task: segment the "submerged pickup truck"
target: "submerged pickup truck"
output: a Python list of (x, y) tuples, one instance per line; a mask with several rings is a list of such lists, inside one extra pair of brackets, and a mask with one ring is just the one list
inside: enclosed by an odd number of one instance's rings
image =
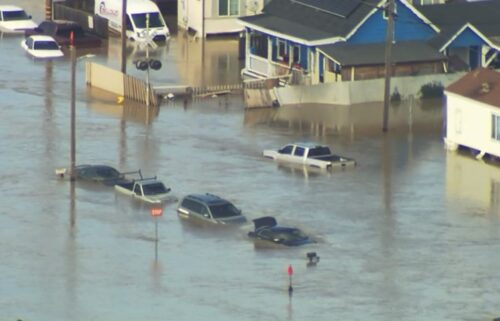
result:
[(153, 177), (154, 178), (144, 178), (127, 182), (121, 183), (115, 185), (115, 190), (121, 193), (132, 197), (137, 199), (148, 203), (155, 204), (161, 203), (166, 200), (171, 189), (166, 187), (162, 182)]
[(288, 144), (277, 150), (263, 150), (263, 156), (277, 161), (301, 164), (312, 167), (324, 169), (330, 169), (334, 167), (338, 167), (355, 166), (356, 164), (355, 160), (353, 159), (333, 154), (328, 146), (320, 145), (309, 143), (296, 143), (292, 144)]

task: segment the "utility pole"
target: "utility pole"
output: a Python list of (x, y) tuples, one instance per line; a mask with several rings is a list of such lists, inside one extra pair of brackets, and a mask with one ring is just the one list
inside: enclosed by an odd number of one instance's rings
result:
[(387, 7), (385, 8), (387, 16), (386, 44), (385, 51), (385, 76), (384, 99), (383, 122), (383, 126), (382, 130), (387, 133), (388, 127), (388, 118), (390, 98), (390, 80), (392, 73), (392, 49), (394, 37), (394, 9), (395, 7), (394, 0), (388, 0)]
[[(147, 43), (146, 46), (146, 60), (148, 63), (148, 67), (146, 71), (147, 72), (146, 77), (146, 103), (147, 111), (149, 111), (150, 101), (150, 75), (149, 48), (149, 43)], [(148, 38), (149, 39), (150, 35), (149, 25), (150, 21), (150, 15), (148, 12), (146, 15), (146, 34)], [(153, 40), (147, 40), (149, 41), (153, 41)]]
[(127, 0), (122, 0), (122, 10), (121, 23), (122, 23), (121, 30), (121, 72), (126, 75), (126, 41), (127, 39), (126, 34), (127, 28), (126, 24), (127, 10), (126, 11), (127, 5)]
[(76, 50), (74, 44), (74, 35), (71, 31), (70, 40), (70, 45), (71, 77), (71, 93), (70, 116), (70, 128), (71, 132), (70, 145), (70, 180), (73, 181), (75, 180), (75, 173), (76, 137), (75, 133), (76, 103), (76, 94), (75, 90), (76, 78), (75, 74), (76, 64)]

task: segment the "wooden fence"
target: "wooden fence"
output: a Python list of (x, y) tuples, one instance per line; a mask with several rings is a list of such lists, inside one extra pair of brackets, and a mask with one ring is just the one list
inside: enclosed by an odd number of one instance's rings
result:
[[(123, 82), (124, 80), (124, 98), (129, 99), (136, 101), (147, 104), (147, 85), (145, 81), (134, 77), (129, 75), (124, 75)], [(157, 107), (159, 104), (159, 99), (150, 83), (149, 85), (149, 105)]]

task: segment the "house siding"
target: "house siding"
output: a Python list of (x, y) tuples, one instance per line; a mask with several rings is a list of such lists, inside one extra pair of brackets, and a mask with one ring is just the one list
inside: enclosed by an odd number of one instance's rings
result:
[(446, 135), (447, 141), (452, 143), (484, 152), (491, 155), (500, 156), (500, 142), (491, 138), (492, 124), (491, 118), (493, 114), (500, 115), (500, 109), (496, 107), (479, 102), (450, 92), (446, 92), (447, 98), (447, 116)]
[[(436, 33), (430, 26), (423, 21), (413, 12), (400, 2), (396, 0), (397, 10), (397, 16), (395, 19), (395, 41), (422, 40), (427, 40), (436, 35)], [(383, 10), (379, 10), (372, 15), (366, 21), (346, 42), (355, 44), (359, 43), (379, 43), (385, 41), (386, 35), (387, 20), (383, 16)]]
[(486, 45), (486, 42), (474, 32), (469, 28), (466, 28), (466, 29), (462, 31), (458, 37), (451, 42), (448, 46), (448, 48), (457, 48), (464, 47), (479, 46)]

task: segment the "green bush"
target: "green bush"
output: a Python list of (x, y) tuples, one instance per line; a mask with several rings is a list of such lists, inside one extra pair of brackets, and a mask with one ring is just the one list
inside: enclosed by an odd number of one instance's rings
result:
[(434, 82), (423, 85), (420, 90), (421, 94), (421, 98), (436, 98), (441, 97), (443, 96), (444, 86), (439, 82)]

